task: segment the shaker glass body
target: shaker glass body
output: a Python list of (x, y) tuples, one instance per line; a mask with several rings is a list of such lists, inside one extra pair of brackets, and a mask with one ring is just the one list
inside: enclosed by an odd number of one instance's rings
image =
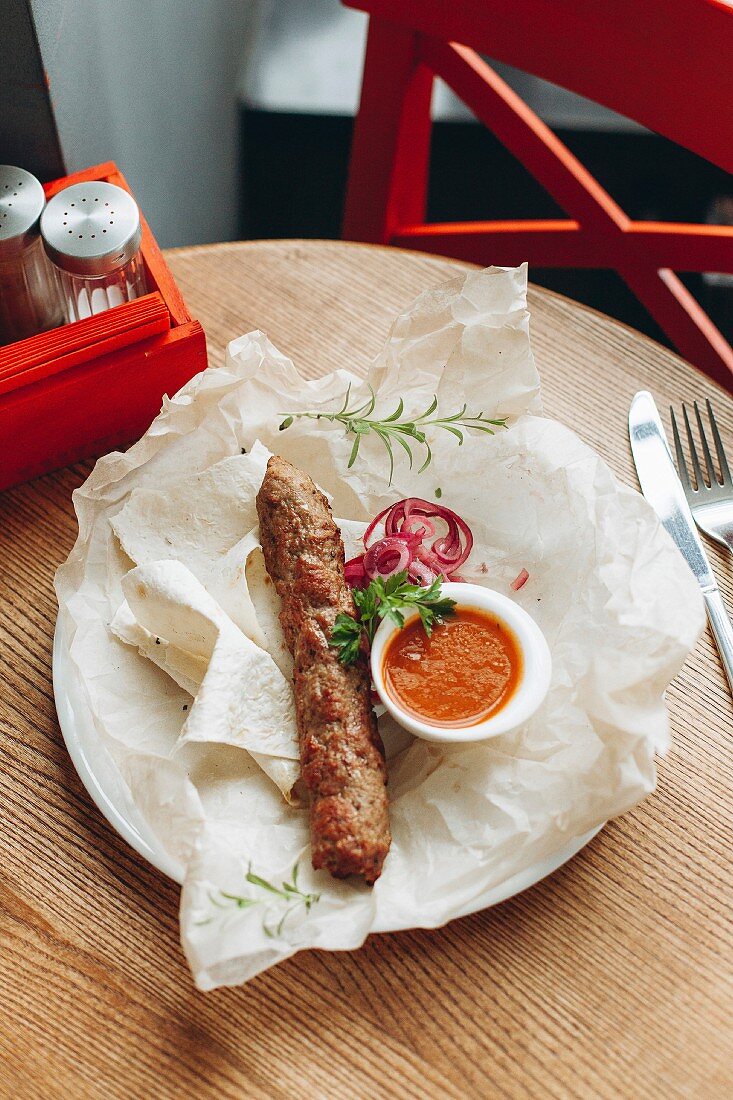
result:
[(0, 165), (0, 345), (13, 342), (60, 325), (64, 320), (55, 268), (47, 261), (39, 234), (38, 223), (45, 201), (42, 186), (29, 172), (10, 166)]
[(144, 265), (139, 252), (123, 267), (109, 274), (95, 277), (73, 274), (58, 268), (57, 270), (67, 321), (71, 322), (91, 316), (144, 295), (147, 291)]

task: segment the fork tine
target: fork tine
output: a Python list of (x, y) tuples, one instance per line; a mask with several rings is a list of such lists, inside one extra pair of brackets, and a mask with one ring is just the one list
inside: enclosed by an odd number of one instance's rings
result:
[(694, 401), (694, 410), (699, 433), (707, 470), (709, 484), (711, 487), (718, 484), (718, 478), (713, 463), (697, 401)]
[(682, 408), (690, 454), (693, 469), (697, 484), (697, 489), (700, 490), (705, 485), (698, 457), (694, 439), (688, 414), (687, 407), (683, 404)]
[(714, 415), (711, 403), (707, 398), (706, 405), (714, 440), (723, 484), (730, 486), (733, 482), (720, 435)]
[(675, 415), (674, 408), (670, 407), (670, 412), (677, 463), (679, 475), (685, 489), (690, 491), (691, 487), (690, 480), (680, 436)]

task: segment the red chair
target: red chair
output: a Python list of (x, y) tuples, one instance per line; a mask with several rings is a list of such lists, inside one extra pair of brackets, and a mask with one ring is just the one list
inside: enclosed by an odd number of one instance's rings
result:
[[(343, 233), (346, 239), (403, 246), (486, 264), (611, 268), (617, 271), (682, 354), (733, 391), (733, 349), (674, 272), (733, 272), (733, 227), (632, 221), (556, 136), (478, 54), (485, 54), (560, 85), (625, 115), (733, 173), (733, 7), (720, 0), (413, 0), (343, 0), (371, 14), (359, 114), (355, 124)], [(425, 224), (430, 134), (430, 101), (434, 74), (443, 79), (566, 211), (568, 219)]]

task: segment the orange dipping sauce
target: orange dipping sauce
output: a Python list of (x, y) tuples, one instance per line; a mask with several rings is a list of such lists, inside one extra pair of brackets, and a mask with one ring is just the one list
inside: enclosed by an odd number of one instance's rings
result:
[(453, 616), (434, 628), (431, 637), (427, 636), (419, 618), (410, 622), (391, 639), (384, 652), (382, 672), (386, 689), (395, 703), (418, 719), (437, 726), (464, 727), (478, 724), (501, 709), (511, 697), (521, 677), (522, 655), (512, 631), (490, 614), (476, 609), (458, 607)]

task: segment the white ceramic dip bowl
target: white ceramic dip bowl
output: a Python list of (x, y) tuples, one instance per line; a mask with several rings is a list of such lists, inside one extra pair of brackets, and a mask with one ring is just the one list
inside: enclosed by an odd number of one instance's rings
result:
[[(521, 657), (520, 675), (512, 694), (497, 710), (475, 724), (442, 726), (421, 718), (412, 711), (406, 710), (390, 692), (385, 682), (383, 671), (384, 655), (391, 641), (402, 628), (386, 619), (378, 627), (371, 648), (371, 670), (374, 686), (384, 705), (393, 718), (416, 736), (436, 742), (451, 743), (480, 741), (506, 733), (524, 724), (542, 704), (549, 688), (552, 666), (549, 648), (542, 632), (530, 615), (509, 598), (491, 589), (468, 583), (446, 582), (441, 585), (441, 594), (456, 601), (457, 609), (470, 609), (486, 613), (503, 626), (514, 639)], [(417, 610), (405, 612), (405, 627), (418, 616)]]

